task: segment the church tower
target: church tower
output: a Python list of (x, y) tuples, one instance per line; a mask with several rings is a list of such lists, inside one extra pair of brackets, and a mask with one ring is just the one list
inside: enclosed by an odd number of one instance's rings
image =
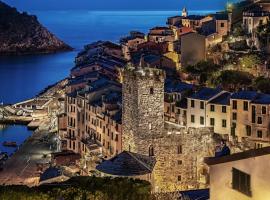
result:
[(122, 95), (123, 103), (122, 119), (123, 129), (123, 150), (129, 151), (145, 155), (149, 155), (149, 146), (152, 140), (162, 134), (164, 130), (164, 88), (165, 72), (162, 70), (154, 68), (149, 68), (144, 62), (143, 57), (138, 66), (130, 64), (125, 68), (123, 75)]
[(185, 6), (182, 11), (182, 17), (187, 17), (188, 16), (188, 12)]

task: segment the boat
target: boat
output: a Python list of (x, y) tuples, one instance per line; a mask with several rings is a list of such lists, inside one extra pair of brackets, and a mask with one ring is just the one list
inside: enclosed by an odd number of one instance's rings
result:
[(10, 147), (17, 147), (17, 143), (12, 141), (4, 141), (3, 144), (3, 146)]

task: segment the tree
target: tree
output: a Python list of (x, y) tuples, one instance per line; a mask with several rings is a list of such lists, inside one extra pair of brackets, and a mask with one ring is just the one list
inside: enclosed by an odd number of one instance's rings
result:
[(252, 85), (253, 75), (249, 74), (251, 73), (246, 72), (231, 70), (224, 70), (226, 71), (222, 71), (215, 81), (213, 81), (215, 86), (221, 86), (225, 89), (234, 91), (239, 89), (242, 88), (246, 88)]
[(206, 83), (207, 80), (211, 77), (214, 72), (218, 71), (221, 67), (220, 65), (215, 64), (211, 61), (201, 61), (194, 65), (190, 65), (185, 68), (184, 67), (184, 72), (188, 73), (193, 76), (199, 76), (199, 80), (201, 84)]
[(240, 63), (239, 63), (242, 68), (245, 69), (251, 69), (255, 67), (255, 66), (260, 64), (261, 62), (261, 60), (259, 56), (255, 54), (251, 54), (243, 56), (240, 60)]
[(245, 32), (242, 26), (240, 25), (239, 25), (235, 27), (233, 31), (233, 36), (236, 37), (245, 36)]
[(254, 89), (263, 93), (265, 93), (270, 94), (270, 80), (269, 78), (259, 77), (258, 78), (254, 80), (253, 85)]

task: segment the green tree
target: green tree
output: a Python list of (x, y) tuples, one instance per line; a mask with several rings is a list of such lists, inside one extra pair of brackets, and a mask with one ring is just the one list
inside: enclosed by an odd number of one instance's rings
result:
[(265, 93), (270, 94), (270, 80), (269, 78), (259, 77), (258, 78), (254, 80), (253, 85), (254, 89), (263, 93)]
[(260, 64), (261, 62), (261, 60), (259, 56), (255, 54), (251, 54), (243, 56), (240, 60), (240, 63), (239, 63), (242, 69), (243, 67), (244, 71), (246, 69), (251, 69), (255, 67), (255, 66)]
[(224, 70), (226, 71), (222, 71), (215, 81), (213, 81), (213, 82), (215, 86), (221, 86), (225, 89), (227, 90), (234, 91), (239, 89), (248, 87), (252, 85), (253, 75), (247, 72), (231, 70)]

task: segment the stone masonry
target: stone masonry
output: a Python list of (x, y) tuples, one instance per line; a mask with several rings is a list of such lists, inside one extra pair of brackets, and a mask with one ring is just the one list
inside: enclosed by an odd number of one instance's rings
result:
[(122, 92), (123, 98), (123, 150), (155, 157), (156, 163), (151, 177), (151, 181), (154, 191), (161, 192), (190, 189), (203, 188), (207, 187), (208, 181), (208, 170), (203, 161), (204, 157), (212, 156), (216, 142), (214, 138), (213, 129), (209, 128), (193, 128), (187, 129), (174, 124), (164, 122), (164, 85), (165, 73), (160, 69), (144, 67), (143, 61), (141, 61), (140, 66), (136, 67), (129, 65), (124, 71), (124, 75)]

